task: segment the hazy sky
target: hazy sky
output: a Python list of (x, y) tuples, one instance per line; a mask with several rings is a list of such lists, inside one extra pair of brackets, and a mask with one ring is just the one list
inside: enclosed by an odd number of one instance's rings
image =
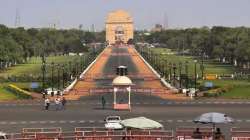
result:
[(99, 30), (104, 28), (105, 19), (108, 12), (118, 9), (123, 9), (128, 11), (132, 15), (137, 29), (146, 29), (151, 28), (154, 24), (158, 23), (162, 24), (167, 23), (170, 28), (176, 28), (195, 27), (219, 25), (230, 26), (250, 26), (250, 0), (0, 0), (0, 24), (4, 24), (10, 26), (14, 26), (15, 24), (16, 11), (19, 11), (21, 25), (27, 27), (47, 27), (53, 23), (57, 23), (60, 28), (77, 28), (81, 23), (84, 29), (89, 29), (93, 23), (98, 30)]

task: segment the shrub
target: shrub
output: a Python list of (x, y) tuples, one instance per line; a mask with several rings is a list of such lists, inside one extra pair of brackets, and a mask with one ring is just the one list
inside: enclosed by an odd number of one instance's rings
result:
[(23, 99), (31, 99), (32, 98), (31, 93), (21, 89), (18, 87), (14, 85), (11, 84), (7, 86), (6, 89), (10, 91), (18, 97), (18, 98)]

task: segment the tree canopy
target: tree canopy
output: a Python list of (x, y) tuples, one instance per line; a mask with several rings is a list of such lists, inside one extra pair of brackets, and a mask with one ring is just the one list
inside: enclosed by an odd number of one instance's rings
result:
[(23, 27), (15, 28), (9, 28), (5, 26), (0, 24), (0, 62), (11, 62), (20, 63), (25, 61), (29, 58), (34, 56), (51, 55), (67, 54), (70, 52), (78, 53), (83, 52), (88, 50), (85, 44), (87, 43), (100, 42), (104, 42), (104, 32), (97, 32), (93, 33), (91, 32), (73, 29), (67, 30), (62, 30), (64, 29), (58, 30), (49, 28), (45, 28), (37, 29), (36, 28), (24, 29)]
[(143, 32), (136, 32), (135, 37), (136, 41), (161, 44), (161, 46), (173, 49), (180, 53), (187, 52), (191, 55), (196, 56), (207, 58), (216, 59), (224, 63), (229, 63), (245, 68), (250, 68), (250, 28), (244, 27), (237, 27), (233, 28), (229, 27), (216, 26), (211, 28), (206, 27), (200, 28), (176, 29), (172, 29), (166, 30), (159, 32), (154, 32), (150, 34), (147, 34)]

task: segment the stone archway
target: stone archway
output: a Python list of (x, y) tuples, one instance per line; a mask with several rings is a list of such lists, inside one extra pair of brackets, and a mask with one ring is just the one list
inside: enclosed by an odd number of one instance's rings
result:
[(117, 42), (120, 42), (127, 43), (129, 39), (133, 39), (133, 21), (131, 17), (126, 11), (122, 10), (115, 10), (117, 11), (110, 12), (107, 17), (106, 22), (106, 40), (109, 44), (113, 44)]

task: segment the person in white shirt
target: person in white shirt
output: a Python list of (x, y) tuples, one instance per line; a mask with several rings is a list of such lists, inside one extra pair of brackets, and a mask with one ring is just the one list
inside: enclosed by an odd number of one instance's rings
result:
[(61, 101), (60, 98), (56, 97), (58, 98), (55, 98), (55, 102), (56, 110), (59, 110), (60, 108)]
[(50, 102), (50, 101), (47, 97), (45, 100), (45, 110), (49, 110)]

